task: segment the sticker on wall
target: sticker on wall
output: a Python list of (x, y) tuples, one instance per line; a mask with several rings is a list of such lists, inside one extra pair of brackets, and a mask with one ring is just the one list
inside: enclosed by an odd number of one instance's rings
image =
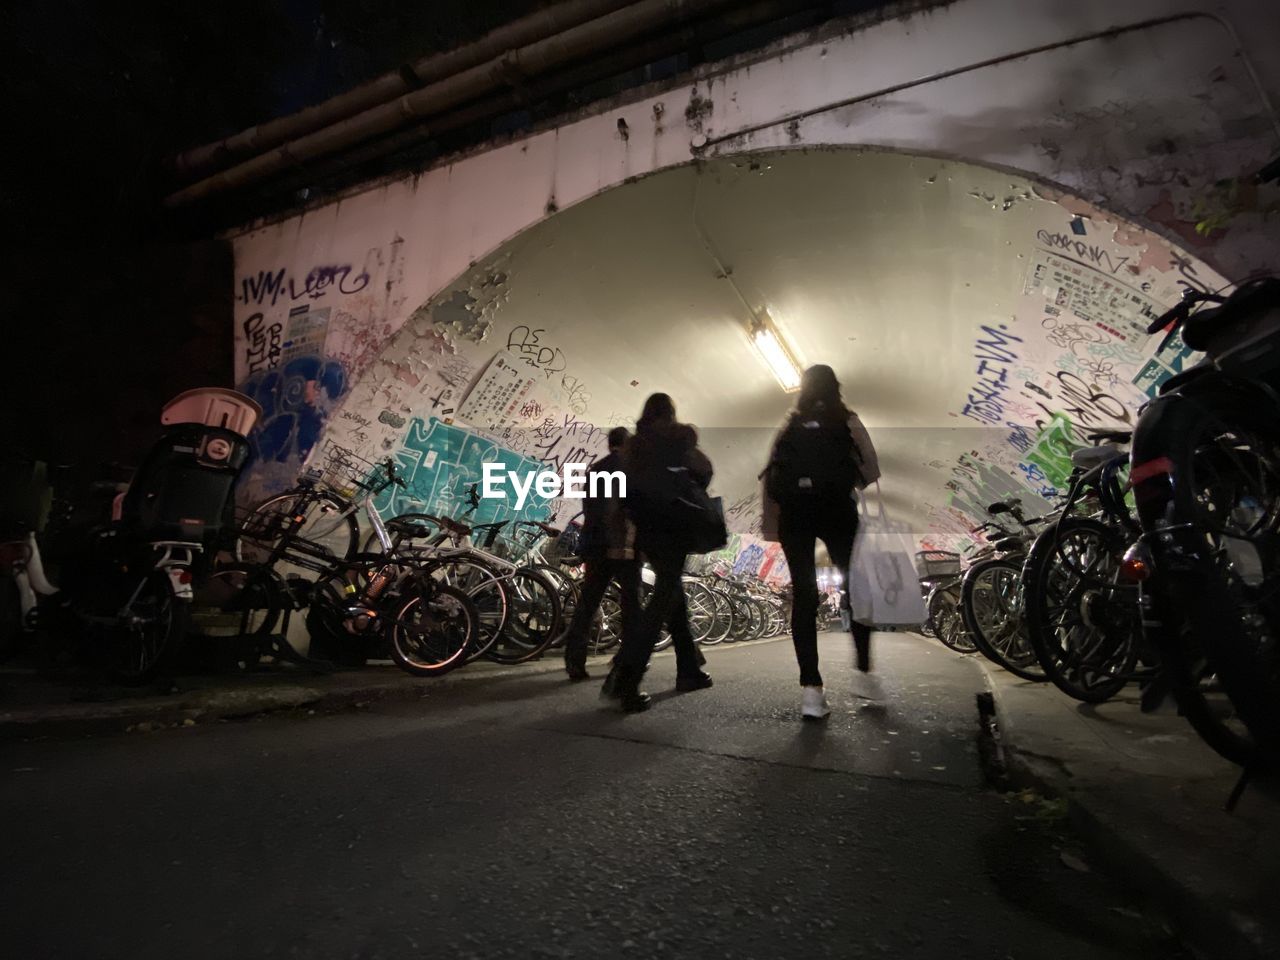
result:
[(309, 305), (303, 305), (289, 310), (283, 345), (283, 357), (286, 362), (297, 357), (319, 357), (324, 355), (324, 346), (328, 330), (330, 311), (328, 307), (312, 310)]
[(1024, 291), (1028, 295), (1040, 294), (1051, 304), (1093, 324), (1121, 340), (1142, 343), (1147, 339), (1146, 324), (1160, 312), (1154, 301), (1140, 290), (1117, 277), (1107, 275), (1095, 268), (1045, 251), (1037, 251), (1030, 267)]
[(500, 350), (490, 362), (474, 386), (465, 396), (457, 409), (457, 418), (482, 429), (493, 430), (515, 425), (521, 422), (520, 409), (532, 391), (536, 381), (511, 353)]

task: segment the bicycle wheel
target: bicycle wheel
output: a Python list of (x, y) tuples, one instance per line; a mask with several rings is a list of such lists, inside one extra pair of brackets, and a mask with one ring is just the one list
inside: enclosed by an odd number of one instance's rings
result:
[(1064, 693), (1082, 702), (1101, 703), (1116, 695), (1131, 680), (1138, 657), (1141, 625), (1136, 588), (1118, 582), (1120, 563), (1129, 538), (1121, 531), (1088, 517), (1068, 517), (1038, 535), (1024, 566), (1025, 622), (1030, 643), (1047, 677)]
[(541, 574), (529, 568), (518, 568), (505, 581), (510, 609), (507, 625), (486, 655), (498, 663), (513, 664), (526, 662), (540, 656), (556, 636), (561, 622), (560, 602), (555, 587)]
[(442, 559), (429, 562), (426, 568), (436, 580), (462, 590), (472, 602), (478, 618), (477, 631), (464, 657), (464, 663), (469, 663), (487, 654), (503, 633), (507, 625), (510, 613), (507, 582), (501, 579), (502, 573), (471, 557), (455, 559)]
[(715, 602), (708, 589), (697, 580), (687, 580), (683, 584), (691, 634), (696, 643), (703, 643), (710, 634), (714, 625), (715, 609)]
[(927, 607), (929, 619), (932, 624), (936, 637), (947, 647), (959, 653), (968, 654), (976, 652), (977, 648), (965, 625), (960, 607), (959, 583), (948, 587), (937, 587), (931, 591)]
[(617, 586), (611, 582), (606, 588), (593, 627), (594, 632), (590, 647), (592, 653), (601, 654), (613, 649), (620, 644), (622, 635), (621, 595)]
[(214, 570), (195, 583), (189, 617), (189, 629), (192, 636), (204, 641), (214, 663), (220, 665), (230, 664), (242, 671), (252, 670), (257, 665), (279, 621), (284, 602), (281, 585), (270, 568), (255, 564), (228, 564)]
[(763, 606), (757, 598), (747, 597), (750, 619), (749, 639), (758, 640), (763, 638), (766, 625), (766, 616)]
[(357, 668), (367, 664), (377, 631), (367, 625), (368, 632), (356, 632), (350, 629), (346, 612), (348, 583), (344, 575), (340, 573), (314, 584), (308, 602), (305, 624), (310, 640), (308, 655), (314, 659), (325, 660), (339, 666)]
[(468, 647), (473, 641), (479, 626), (479, 618), (473, 603), (463, 590), (424, 577), (407, 591), (414, 594), (395, 613), (390, 629), (392, 659), (401, 669), (416, 676), (439, 676), (462, 664)]
[(750, 633), (752, 624), (750, 606), (745, 596), (735, 592), (728, 595), (732, 608), (732, 621), (728, 640), (736, 641), (744, 641), (750, 638)]
[[(252, 563), (265, 562), (287, 534), (336, 559), (349, 559), (356, 550), (359, 533), (355, 512), (347, 513), (351, 505), (330, 492), (311, 490), (292, 490), (268, 499), (254, 508), (245, 519), (237, 533), (236, 555), (239, 560)], [(297, 516), (303, 517), (302, 522), (294, 527)]]
[[(560, 601), (562, 622), (567, 625), (572, 622), (580, 595), (580, 589), (576, 581), (560, 568), (544, 564), (533, 564), (527, 568), (540, 574), (548, 580), (555, 589)], [(552, 639), (551, 648), (563, 647), (565, 632), (561, 631)]]
[(1022, 679), (1043, 682), (1046, 678), (1027, 637), (1021, 610), (1020, 566), (1010, 561), (992, 558), (975, 564), (966, 572), (962, 585), (960, 605), (967, 628), (978, 650), (990, 660)]
[(130, 685), (147, 683), (173, 663), (183, 640), (186, 624), (187, 604), (175, 596), (168, 573), (163, 570), (150, 570), (139, 584), (135, 581), (130, 592), (132, 599), (112, 624), (105, 626), (105, 646), (110, 674), (118, 681)]
[(704, 644), (718, 644), (728, 639), (732, 622), (733, 607), (728, 598), (722, 590), (713, 587), (708, 589), (715, 603), (715, 617), (711, 633), (703, 640)]
[[(1148, 409), (1134, 438), (1134, 463), (1148, 463), (1167, 456), (1175, 483), (1157, 477), (1141, 486), (1138, 503), (1145, 531), (1165, 531), (1169, 546), (1157, 546), (1157, 569), (1148, 589), (1159, 596), (1165, 629), (1159, 633), (1162, 665), (1172, 671), (1183, 711), (1213, 748), (1234, 761), (1280, 760), (1280, 548), (1275, 531), (1280, 524), (1280, 434), (1265, 405), (1249, 403), (1233, 395), (1209, 394), (1174, 398)], [(1235, 715), (1213, 709), (1200, 679), (1214, 673)]]

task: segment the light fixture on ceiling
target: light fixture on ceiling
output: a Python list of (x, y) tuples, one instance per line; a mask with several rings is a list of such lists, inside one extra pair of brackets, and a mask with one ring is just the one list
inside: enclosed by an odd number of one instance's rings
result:
[(751, 342), (761, 357), (779, 382), (785, 392), (794, 392), (799, 389), (801, 381), (801, 366), (767, 313), (756, 316), (751, 329)]

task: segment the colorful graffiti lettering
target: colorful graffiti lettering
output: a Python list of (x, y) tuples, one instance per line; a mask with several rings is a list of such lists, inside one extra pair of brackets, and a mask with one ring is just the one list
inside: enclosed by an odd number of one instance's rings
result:
[(998, 329), (984, 324), (980, 329), (981, 334), (975, 343), (974, 358), (979, 362), (975, 372), (978, 377), (968, 396), (961, 415), (986, 423), (999, 423), (1004, 417), (1004, 395), (1010, 386), (1008, 365), (1017, 360), (1018, 355), (1011, 345), (1021, 342), (1021, 338), (1008, 332), (1008, 325), (1001, 324)]
[(751, 543), (737, 556), (732, 567), (734, 575), (750, 575), (755, 576), (764, 558), (765, 551), (759, 544)]
[(307, 273), (300, 286), (296, 278), (288, 276), (288, 271), (284, 268), (274, 271), (259, 271), (256, 275), (243, 277), (236, 298), (240, 303), (261, 305), (267, 302), (273, 307), (280, 298), (286, 296), (291, 301), (307, 298), (314, 300), (322, 297), (335, 288), (342, 294), (349, 295), (363, 290), (370, 282), (370, 276), (365, 270), (352, 277), (353, 265), (318, 265)]
[(241, 386), (241, 391), (258, 402), (263, 407), (263, 415), (250, 438), (259, 460), (283, 463), (292, 459), (304, 461), (319, 440), (330, 412), (347, 389), (347, 373), (340, 362), (313, 357), (299, 357), (278, 368), (254, 373)]
[(251, 374), (276, 368), (279, 363), (281, 352), (282, 327), (280, 323), (265, 324), (263, 313), (253, 313), (242, 325), (246, 341), (246, 360), (247, 370)]

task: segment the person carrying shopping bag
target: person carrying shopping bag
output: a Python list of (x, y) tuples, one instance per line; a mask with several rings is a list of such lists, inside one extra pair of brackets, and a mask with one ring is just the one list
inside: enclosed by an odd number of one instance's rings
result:
[[(816, 622), (818, 599), (815, 554), (816, 540), (822, 539), (835, 566), (847, 576), (858, 525), (855, 491), (875, 482), (881, 476), (875, 450), (859, 417), (844, 405), (835, 372), (827, 365), (814, 365), (804, 372), (796, 405), (774, 439), (768, 464), (762, 472), (763, 539), (780, 542), (791, 573), (793, 597), (791, 627), (802, 687), (801, 715), (806, 719), (824, 719), (830, 712), (819, 671)], [(870, 671), (870, 627), (853, 621), (852, 628), (859, 671)]]

